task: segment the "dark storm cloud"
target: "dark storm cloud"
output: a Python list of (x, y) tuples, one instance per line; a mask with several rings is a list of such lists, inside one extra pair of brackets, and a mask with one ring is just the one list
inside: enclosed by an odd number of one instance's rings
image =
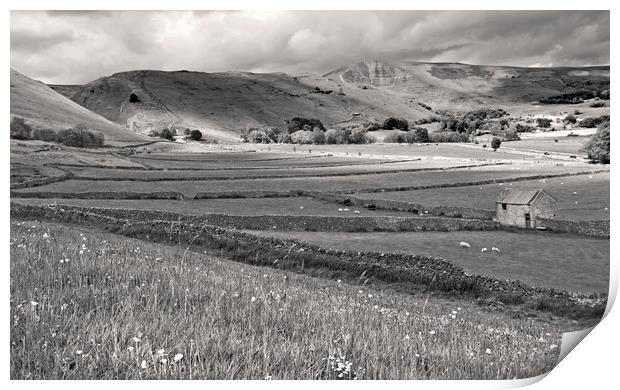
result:
[(365, 59), (435, 61), (524, 66), (577, 66), (609, 63), (609, 11), (285, 11), (278, 12), (242, 11), (192, 11), (151, 12), (135, 11), (78, 12), (72, 11), (37, 12), (11, 12), (11, 66), (29, 76), (56, 83), (83, 83), (115, 72), (132, 69), (146, 69), (218, 71), (233, 70), (298, 73), (307, 71), (323, 73)]

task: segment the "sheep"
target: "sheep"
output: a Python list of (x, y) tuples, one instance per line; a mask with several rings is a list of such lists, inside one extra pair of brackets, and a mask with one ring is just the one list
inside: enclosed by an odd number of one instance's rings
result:
[(483, 253), (487, 251), (488, 249), (485, 247), (481, 249), (482, 254)]
[(462, 241), (461, 241), (459, 245), (462, 247), (470, 248), (471, 247), (469, 243)]
[(497, 252), (501, 252), (499, 248), (495, 247), (492, 247), (492, 251)]

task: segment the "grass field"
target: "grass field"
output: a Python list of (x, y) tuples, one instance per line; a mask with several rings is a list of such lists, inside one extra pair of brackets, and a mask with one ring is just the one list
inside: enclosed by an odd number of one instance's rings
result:
[[(431, 169), (439, 170), (468, 165), (457, 162), (441, 162), (430, 160), (408, 162), (380, 163), (373, 164), (367, 163), (356, 165), (345, 164), (317, 167), (296, 166), (282, 167), (254, 165), (220, 164), (216, 166), (210, 165), (206, 168), (187, 170), (136, 170), (87, 167), (69, 167), (69, 171), (79, 178), (90, 178), (99, 180), (112, 179), (153, 180), (178, 180), (182, 178), (198, 178), (213, 179), (236, 178), (240, 179), (249, 177), (253, 178), (272, 177), (300, 177), (338, 175), (343, 176), (361, 174), (373, 174), (385, 172)], [(350, 159), (350, 164), (354, 163), (356, 159)]]
[(580, 151), (582, 147), (586, 144), (590, 137), (559, 137), (557, 138), (525, 139), (517, 141), (507, 141), (502, 143), (502, 147), (526, 150), (533, 150), (543, 152), (547, 151), (550, 152), (564, 153), (582, 156), (586, 154)]
[(585, 167), (560, 166), (541, 164), (525, 164), (514, 166), (490, 166), (439, 171), (432, 171), (401, 173), (388, 173), (384, 174), (325, 177), (312, 177), (273, 179), (254, 179), (211, 181), (181, 181), (151, 182), (70, 180), (24, 189), (19, 192), (37, 192), (41, 191), (62, 192), (114, 191), (119, 190), (136, 192), (178, 191), (190, 197), (197, 192), (209, 192), (254, 190), (277, 190), (282, 191), (301, 190), (329, 192), (334, 191), (346, 191), (361, 192), (412, 186), (434, 186), (440, 184), (468, 183), (483, 180), (508, 180), (521, 177), (578, 172), (582, 172)]
[(407, 212), (386, 210), (368, 210), (367, 208), (350, 206), (346, 207), (332, 203), (304, 197), (293, 197), (289, 198), (256, 198), (226, 199), (176, 200), (108, 200), (86, 199), (15, 199), (16, 202), (34, 205), (46, 205), (53, 204), (91, 207), (149, 210), (159, 210), (192, 215), (203, 215), (209, 213), (219, 213), (231, 215), (309, 215), (332, 216), (395, 216), (412, 217), (411, 213)]
[[(328, 248), (363, 251), (396, 252), (418, 255), (442, 257), (462, 267), (471, 274), (487, 275), (502, 279), (508, 278), (521, 281), (534, 286), (548, 287), (584, 293), (607, 293), (609, 281), (609, 263), (610, 253), (609, 240), (583, 237), (565, 234), (536, 232), (528, 233), (514, 233), (502, 231), (482, 232), (461, 231), (457, 232), (371, 233), (251, 231), (252, 233), (280, 237), (300, 239), (309, 243)], [(468, 242), (472, 248), (463, 248), (458, 244), (462, 241)], [(500, 248), (501, 252), (494, 252), (490, 249), (494, 246)], [(489, 248), (487, 252), (480, 252), (483, 247)]]
[(558, 355), (561, 326), (538, 319), (511, 317), (498, 311), (488, 312), (473, 304), (408, 295), (275, 270), (234, 263), (180, 248), (148, 243), (107, 234), (46, 223), (11, 221), (10, 375), (11, 379), (263, 379), (335, 379), (339, 377), (366, 379), (509, 379), (539, 375), (553, 368)]
[(360, 198), (398, 200), (430, 206), (448, 205), (483, 209), (488, 210), (494, 210), (496, 197), (506, 188), (525, 189), (536, 189), (543, 188), (558, 200), (556, 207), (556, 219), (593, 220), (608, 220), (610, 203), (610, 177), (609, 173), (592, 174), (544, 179), (544, 182), (540, 180), (524, 181), (508, 183), (434, 189), (360, 194)]

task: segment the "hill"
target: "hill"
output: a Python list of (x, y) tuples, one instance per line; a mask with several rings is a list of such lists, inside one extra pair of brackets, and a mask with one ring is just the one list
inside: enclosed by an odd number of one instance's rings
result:
[(297, 116), (317, 118), (327, 125), (373, 120), (381, 121), (390, 116), (398, 116), (413, 120), (432, 115), (435, 109), (465, 110), (481, 106), (511, 107), (517, 104), (531, 107), (541, 98), (582, 90), (609, 90), (609, 66), (581, 68), (526, 68), (470, 65), (457, 63), (439, 63), (363, 61), (322, 75), (308, 73), (295, 76), (278, 73), (259, 74), (246, 72), (205, 73), (201, 72), (140, 70), (119, 73), (98, 79), (79, 88), (75, 86), (53, 86), (60, 92), (70, 95), (75, 102), (112, 121), (139, 133), (148, 134), (151, 130), (173, 126), (199, 129), (209, 137), (231, 141), (238, 140), (240, 131), (249, 126), (285, 126), (285, 121)]
[(11, 69), (10, 78), (10, 109), (11, 117), (16, 116), (22, 117), (32, 126), (36, 128), (46, 128), (56, 130), (60, 130), (72, 127), (80, 123), (84, 124), (89, 128), (104, 133), (107, 142), (144, 142), (148, 139), (102, 117), (92, 112), (53, 90), (43, 83), (31, 79)]

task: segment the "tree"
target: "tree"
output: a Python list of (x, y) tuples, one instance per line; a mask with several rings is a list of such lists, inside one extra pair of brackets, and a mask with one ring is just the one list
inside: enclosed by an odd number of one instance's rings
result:
[(170, 140), (170, 141), (174, 140), (174, 136), (173, 132), (169, 129), (165, 128), (167, 129), (162, 129), (160, 133), (159, 132), (159, 137), (165, 139)]
[(547, 118), (536, 118), (537, 126), (541, 128), (547, 128), (551, 127), (551, 120)]
[(197, 141), (202, 139), (202, 134), (199, 129), (198, 131), (197, 129), (195, 130), (191, 130), (189, 135), (190, 139)]
[(10, 137), (16, 139), (22, 140), (26, 140), (31, 139), (31, 135), (32, 129), (28, 124), (26, 124), (24, 118), (14, 116), (10, 124)]
[[(314, 118), (310, 118), (294, 117), (288, 123), (288, 129), (287, 127), (289, 133), (293, 133), (300, 130), (312, 131), (313, 128), (317, 127), (321, 130), (325, 130), (324, 126), (320, 120)], [(306, 128), (304, 127), (309, 126)]]
[(499, 138), (495, 137), (493, 137), (491, 142), (491, 146), (495, 152), (498, 148), (499, 148), (501, 144), (501, 140)]
[(325, 133), (318, 128), (316, 126), (312, 132), (312, 143), (315, 144), (325, 144)]
[(568, 124), (575, 124), (577, 120), (574, 116), (570, 115), (568, 115), (563, 119), (563, 123)]
[(609, 122), (605, 122), (599, 126), (597, 133), (593, 135), (589, 142), (585, 145), (583, 149), (587, 154), (589, 159), (601, 163), (606, 164), (610, 164), (610, 139)]
[(129, 99), (129, 100), (131, 103), (135, 103), (140, 102), (140, 100), (138, 96), (134, 93), (131, 93)]
[(383, 125), (383, 129), (387, 130), (400, 129), (398, 130), (408, 131), (409, 129), (409, 125), (406, 119), (401, 118), (389, 117), (384, 121)]

